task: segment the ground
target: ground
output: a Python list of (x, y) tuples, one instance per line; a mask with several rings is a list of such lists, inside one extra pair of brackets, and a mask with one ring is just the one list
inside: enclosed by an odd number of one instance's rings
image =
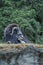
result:
[(2, 44), (1, 42), (0, 46), (0, 50), (10, 50), (15, 48), (16, 49), (23, 49), (29, 46), (32, 46), (38, 48), (43, 48), (43, 45), (39, 44), (35, 44), (31, 43), (27, 44), (28, 43), (24, 44)]

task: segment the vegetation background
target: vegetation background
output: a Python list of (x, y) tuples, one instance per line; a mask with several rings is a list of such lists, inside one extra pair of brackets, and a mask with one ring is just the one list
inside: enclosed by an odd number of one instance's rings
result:
[(20, 27), (23, 32), (24, 30), (24, 32), (28, 37), (29, 40), (35, 43), (43, 43), (43, 0), (0, 0), (0, 40), (3, 40), (3, 32), (6, 26), (11, 23), (17, 23)]

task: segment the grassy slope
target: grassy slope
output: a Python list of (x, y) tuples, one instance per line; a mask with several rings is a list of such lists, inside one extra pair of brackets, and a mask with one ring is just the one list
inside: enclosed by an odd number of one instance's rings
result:
[(37, 44), (32, 44), (34, 43), (30, 44), (31, 43), (27, 44), (28, 43), (24, 44), (2, 44), (1, 42), (0, 47), (0, 51), (1, 49), (4, 50), (10, 50), (15, 48), (16, 49), (23, 49), (29, 46), (32, 46), (38, 48), (43, 48), (43, 45)]

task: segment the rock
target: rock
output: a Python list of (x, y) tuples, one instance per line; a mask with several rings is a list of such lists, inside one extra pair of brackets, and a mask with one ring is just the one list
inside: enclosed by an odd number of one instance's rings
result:
[[(26, 46), (22, 47), (23, 45), (22, 46), (18, 47), (20, 46), (15, 46), (14, 49), (12, 45), (12, 48), (8, 49), (10, 50), (6, 49), (7, 50), (3, 49), (0, 48), (0, 65), (39, 65), (40, 61), (41, 62), (43, 61), (38, 59), (43, 58), (38, 56), (41, 54), (38, 48), (37, 50), (35, 47), (31, 46)], [(42, 65), (41, 63), (40, 65)], [(6, 45), (6, 47), (7, 47), (7, 46)], [(9, 47), (8, 46), (8, 48), (9, 48)]]

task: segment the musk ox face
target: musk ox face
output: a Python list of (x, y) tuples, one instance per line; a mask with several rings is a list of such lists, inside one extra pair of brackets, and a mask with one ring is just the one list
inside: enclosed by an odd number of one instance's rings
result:
[(11, 36), (13, 27), (18, 27), (18, 25), (14, 23), (12, 24), (10, 24), (5, 28), (4, 33), (4, 38), (5, 42), (11, 41), (12, 35)]

